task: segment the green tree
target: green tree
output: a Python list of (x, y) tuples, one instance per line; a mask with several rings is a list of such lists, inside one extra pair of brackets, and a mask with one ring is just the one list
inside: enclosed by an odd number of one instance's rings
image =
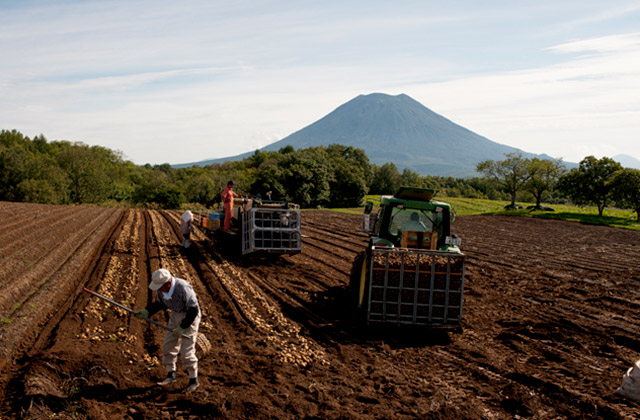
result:
[(281, 183), (286, 191), (286, 199), (296, 203), (303, 207), (307, 207), (326, 206), (330, 198), (330, 188), (329, 183), (331, 176), (331, 168), (327, 154), (322, 148), (316, 147), (299, 150), (286, 154), (281, 161), (282, 175), (282, 179)]
[(27, 175), (23, 180), (16, 185), (17, 196), (21, 201), (47, 204), (65, 204), (69, 202), (69, 195), (68, 190), (69, 180), (65, 173), (49, 155), (38, 154), (24, 164)]
[(402, 183), (400, 174), (395, 164), (393, 163), (386, 163), (381, 166), (372, 165), (372, 179), (369, 190), (369, 194), (392, 194), (396, 192)]
[(68, 196), (67, 192), (68, 180), (56, 162), (42, 145), (47, 140), (42, 136), (38, 137), (33, 141), (16, 131), (7, 131), (3, 130), (0, 134), (0, 200), (63, 204), (67, 202)]
[(25, 147), (28, 141), (28, 137), (26, 137), (21, 133), (14, 129), (10, 131), (4, 129), (0, 131), (0, 149), (4, 148), (19, 147)]
[[(470, 181), (461, 178), (447, 177), (427, 176), (422, 179), (422, 184), (424, 187), (431, 188), (438, 190), (440, 196), (454, 197), (477, 198), (484, 198), (483, 193), (477, 190), (472, 186)], [(487, 180), (482, 180), (486, 184)]]
[(82, 143), (78, 142), (72, 144), (67, 142), (60, 142), (57, 157), (58, 162), (60, 166), (65, 172), (70, 182), (69, 186), (70, 200), (75, 203), (99, 203), (104, 201), (109, 197), (111, 190), (112, 182), (106, 167), (106, 161), (101, 155), (103, 148), (96, 147), (92, 148)]
[(155, 165), (154, 164), (153, 169), (158, 170), (164, 173), (169, 174), (173, 171), (173, 169), (169, 163), (162, 163), (164, 164)]
[(6, 201), (23, 201), (16, 188), (22, 181), (29, 178), (28, 173), (28, 163), (31, 159), (31, 153), (23, 147), (13, 147), (0, 150), (0, 199)]
[(157, 191), (154, 195), (150, 197), (150, 202), (155, 203), (166, 209), (179, 209), (184, 201), (184, 198), (182, 192), (176, 186), (170, 185)]
[(180, 208), (184, 198), (179, 188), (171, 183), (170, 174), (163, 170), (159, 169), (151, 169), (148, 167), (141, 167), (141, 173), (137, 184), (133, 194), (133, 198), (136, 203), (153, 206), (155, 205), (164, 208)]
[(327, 147), (326, 152), (331, 163), (332, 175), (329, 182), (330, 192), (330, 202), (332, 207), (353, 207), (362, 205), (363, 198), (367, 194), (369, 181), (371, 174), (369, 160), (364, 151), (353, 147), (334, 144)]
[(31, 159), (32, 154), (29, 150), (29, 139), (24, 137), (23, 135), (15, 130), (9, 131), (3, 129), (0, 133), (0, 200), (9, 201), (22, 201), (15, 188), (19, 183), (28, 178), (26, 167), (26, 162)]
[(615, 173), (623, 168), (618, 162), (606, 157), (597, 160), (594, 156), (587, 156), (579, 163), (579, 167), (573, 169), (566, 174), (560, 177), (557, 184), (557, 189), (564, 193), (577, 205), (587, 205), (592, 204), (597, 206), (598, 213), (601, 217), (604, 210), (612, 199), (613, 184), (612, 180)]
[(264, 163), (267, 158), (268, 160), (269, 153), (264, 151), (256, 150), (253, 155), (248, 158), (246, 158), (247, 162), (248, 167), (258, 168)]
[(624, 207), (633, 209), (636, 213), (637, 221), (640, 222), (640, 170), (628, 168), (625, 168), (615, 173), (612, 180), (614, 198)]
[(209, 207), (218, 201), (217, 196), (219, 194), (218, 187), (212, 177), (204, 173), (202, 174), (196, 175), (190, 178), (186, 181), (185, 192), (185, 198), (187, 202), (195, 203), (199, 203)]
[(271, 191), (271, 199), (277, 201), (287, 196), (286, 189), (282, 183), (284, 179), (284, 173), (276, 159), (268, 159), (263, 162), (256, 172), (253, 182), (250, 187), (250, 192), (254, 195), (260, 194), (263, 199), (267, 200), (267, 193)]
[(407, 168), (405, 168), (402, 173), (400, 177), (400, 182), (402, 186), (419, 187), (423, 187), (423, 181), (418, 173)]
[(295, 151), (294, 147), (290, 145), (288, 145), (284, 147), (278, 150), (280, 151), (277, 151), (281, 154), (287, 154), (294, 153)]
[(532, 158), (530, 161), (530, 179), (525, 185), (525, 189), (533, 195), (536, 201), (536, 208), (541, 208), (542, 199), (544, 194), (552, 191), (559, 177), (564, 174), (565, 170), (562, 160), (555, 160)]
[(510, 197), (511, 203), (509, 207), (514, 208), (517, 194), (531, 177), (531, 173), (529, 169), (530, 164), (528, 159), (524, 159), (520, 153), (510, 153), (505, 155), (506, 159), (502, 161), (487, 160), (479, 163), (476, 168), (477, 171), (492, 179), (506, 190)]

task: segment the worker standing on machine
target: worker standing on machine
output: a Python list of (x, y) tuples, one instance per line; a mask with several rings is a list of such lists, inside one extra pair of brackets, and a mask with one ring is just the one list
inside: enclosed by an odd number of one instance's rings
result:
[(229, 230), (231, 226), (231, 222), (233, 205), (233, 200), (235, 197), (239, 197), (241, 196), (233, 191), (233, 187), (235, 186), (235, 182), (231, 179), (227, 184), (221, 195), (223, 200), (224, 217), (224, 221), (223, 230)]

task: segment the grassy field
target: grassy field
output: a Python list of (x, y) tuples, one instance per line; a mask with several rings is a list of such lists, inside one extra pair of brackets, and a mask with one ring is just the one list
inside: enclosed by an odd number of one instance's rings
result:
[[(533, 203), (518, 203), (525, 209), (519, 210), (504, 210), (504, 207), (510, 203), (506, 201), (502, 201), (448, 197), (442, 197), (436, 196), (435, 200), (451, 204), (458, 215), (471, 215), (488, 214), (557, 219), (597, 225), (603, 225), (638, 230), (640, 230), (640, 223), (636, 221), (637, 217), (635, 211), (610, 208), (604, 210), (603, 216), (599, 216), (596, 207), (588, 206), (582, 207), (567, 205), (549, 205), (554, 211), (527, 210), (526, 207)], [(364, 201), (372, 201), (376, 207), (380, 204), (380, 196), (366, 196)], [(363, 209), (331, 209), (340, 212), (361, 214)]]

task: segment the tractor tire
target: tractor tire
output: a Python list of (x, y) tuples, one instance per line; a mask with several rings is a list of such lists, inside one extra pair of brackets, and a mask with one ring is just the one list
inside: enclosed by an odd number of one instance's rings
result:
[[(369, 289), (367, 283), (365, 283), (364, 291), (364, 295), (360, 303), (360, 286), (363, 269), (368, 271), (367, 267), (363, 267), (368, 260), (367, 251), (362, 251), (355, 258), (351, 268), (349, 293), (351, 305), (353, 310), (353, 320), (360, 324), (366, 324), (367, 319), (366, 319), (368, 304), (367, 306)], [(368, 273), (365, 273), (365, 280), (368, 280)]]

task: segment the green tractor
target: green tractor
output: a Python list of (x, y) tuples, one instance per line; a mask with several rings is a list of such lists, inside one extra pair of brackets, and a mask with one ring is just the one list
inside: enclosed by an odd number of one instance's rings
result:
[(379, 212), (373, 213), (373, 203), (368, 201), (363, 216), (362, 230), (370, 234), (369, 247), (355, 260), (351, 283), (356, 307), (367, 324), (402, 324), (435, 327), (450, 327), (458, 330), (461, 326), (465, 267), (464, 254), (459, 250), (460, 239), (450, 233), (450, 227), (455, 219), (455, 213), (449, 204), (432, 200), (436, 190), (418, 188), (402, 187), (392, 196), (381, 196)]

